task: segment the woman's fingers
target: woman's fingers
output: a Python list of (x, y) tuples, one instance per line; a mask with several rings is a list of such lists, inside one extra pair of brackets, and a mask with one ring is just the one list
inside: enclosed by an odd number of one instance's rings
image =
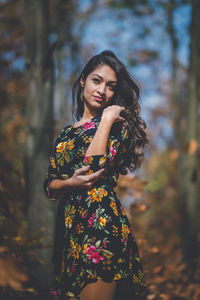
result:
[(108, 118), (114, 121), (115, 122), (119, 121), (123, 121), (126, 120), (122, 117), (120, 115), (121, 112), (125, 111), (125, 107), (124, 107), (117, 105), (113, 105), (106, 107), (103, 111), (103, 113), (104, 117)]
[(92, 174), (88, 175), (86, 175), (87, 179), (87, 183), (88, 185), (92, 185), (98, 180), (102, 177), (103, 174), (105, 169), (101, 169)]
[(105, 169), (104, 168), (99, 170), (94, 173), (88, 175), (84, 175), (85, 171), (86, 173), (90, 167), (89, 164), (88, 166), (84, 166), (81, 168), (75, 171), (74, 178), (74, 185), (81, 188), (82, 187), (91, 188), (95, 182), (101, 178), (103, 174)]
[[(90, 166), (91, 165), (86, 165), (88, 166), (84, 166), (81, 168), (76, 170), (75, 173), (78, 175), (80, 175), (87, 172), (89, 170)], [(102, 174), (103, 173), (105, 169), (104, 168), (97, 171), (96, 172), (89, 175), (84, 175), (87, 176), (89, 178), (95, 178)]]
[(90, 166), (88, 165), (86, 166), (84, 166), (79, 169), (78, 169), (74, 172), (78, 175), (79, 175), (83, 174), (89, 170)]
[(114, 121), (117, 122), (125, 121), (125, 118), (124, 118), (120, 116)]

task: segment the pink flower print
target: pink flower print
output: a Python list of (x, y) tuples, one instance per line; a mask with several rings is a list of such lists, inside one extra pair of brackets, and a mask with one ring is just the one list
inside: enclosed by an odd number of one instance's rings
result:
[(89, 254), (92, 253), (93, 250), (96, 250), (96, 247), (94, 246), (90, 246), (92, 247), (88, 247), (85, 252), (85, 254)]
[(72, 266), (72, 272), (74, 272), (76, 270), (73, 264)]
[(100, 260), (104, 260), (104, 258), (97, 253), (99, 252), (93, 252), (89, 257), (89, 259), (92, 259), (92, 262), (95, 263), (99, 263)]
[(107, 247), (105, 242), (102, 242), (102, 243), (105, 249)]
[(116, 155), (116, 150), (112, 147), (110, 147), (110, 151), (109, 149), (111, 155), (112, 155), (111, 159), (109, 160), (112, 161), (113, 160), (115, 155)]
[(89, 158), (91, 157), (87, 156), (86, 156), (85, 155), (84, 160), (87, 164), (89, 162)]
[(82, 216), (80, 217), (82, 218), (86, 218), (88, 214), (88, 212), (84, 212)]
[(88, 223), (88, 227), (91, 227), (93, 222), (92, 223), (92, 219), (91, 217), (88, 221), (89, 225)]
[(85, 130), (93, 128), (95, 128), (95, 124), (92, 120), (91, 122), (87, 122), (84, 124), (83, 125), (83, 126)]
[(96, 213), (92, 213), (92, 217), (95, 218), (96, 218)]
[(57, 296), (57, 292), (53, 290), (54, 291), (50, 291), (50, 295), (55, 296)]
[(124, 243), (124, 239), (121, 239), (121, 242)]

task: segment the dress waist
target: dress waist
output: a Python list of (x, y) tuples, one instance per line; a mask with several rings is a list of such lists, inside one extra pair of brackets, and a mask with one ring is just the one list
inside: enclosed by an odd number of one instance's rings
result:
[(110, 183), (109, 181), (101, 180), (97, 181), (99, 182), (95, 182), (91, 188), (77, 189), (73, 191), (72, 190), (68, 196), (68, 197), (72, 196), (73, 198), (79, 196), (81, 196), (81, 198), (87, 197), (88, 195), (88, 191), (92, 191), (93, 190), (95, 194), (95, 191), (98, 192), (98, 189), (104, 189), (104, 190), (109, 192), (110, 193), (115, 193), (114, 187), (117, 185)]

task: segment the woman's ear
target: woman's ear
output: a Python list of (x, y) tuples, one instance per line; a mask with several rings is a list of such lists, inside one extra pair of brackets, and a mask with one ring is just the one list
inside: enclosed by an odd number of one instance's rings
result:
[(84, 87), (85, 83), (82, 76), (81, 75), (80, 82), (81, 86)]

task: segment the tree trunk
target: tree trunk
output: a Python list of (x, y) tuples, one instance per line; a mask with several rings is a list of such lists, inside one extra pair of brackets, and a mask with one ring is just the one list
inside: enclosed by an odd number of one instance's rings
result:
[(172, 108), (175, 113), (174, 116), (174, 137), (175, 137), (173, 142), (175, 147), (180, 151), (182, 143), (181, 142), (181, 121), (183, 117), (183, 103), (181, 103), (180, 90), (180, 86), (178, 80), (178, 60), (177, 56), (178, 42), (176, 35), (176, 30), (174, 24), (175, 23), (174, 16), (174, 12), (176, 8), (177, 5), (175, 0), (170, 0), (167, 4), (166, 2), (167, 9), (168, 25), (168, 29), (169, 37), (171, 45), (171, 66), (172, 70), (171, 83), (171, 88)]
[(26, 68), (27, 90), (26, 125), (27, 132), (25, 154), (25, 173), (27, 189), (27, 194), (28, 218), (29, 228), (31, 233), (38, 231), (41, 232), (36, 236), (42, 238), (42, 247), (35, 248), (35, 253), (38, 263), (31, 267), (31, 274), (33, 279), (43, 287), (48, 287), (49, 285), (52, 272), (52, 266), (51, 261), (55, 219), (55, 204), (47, 199), (44, 194), (42, 185), (48, 165), (48, 160), (52, 144), (53, 132), (53, 68), (52, 55), (48, 40), (49, 28), (49, 15), (48, 17), (49, 4), (48, 0), (24, 0), (24, 13), (26, 40)]
[(183, 252), (185, 260), (191, 262), (198, 252), (197, 244), (198, 218), (198, 200), (199, 196), (198, 187), (198, 172), (197, 168), (198, 164), (197, 157), (198, 133), (198, 115), (199, 83), (200, 49), (200, 35), (199, 31), (200, 25), (200, 2), (197, 0), (192, 0), (192, 17), (190, 30), (191, 34), (190, 49), (189, 87), (188, 105), (186, 113), (186, 122), (184, 138), (184, 146), (180, 160), (181, 188), (179, 198), (180, 196), (180, 202), (182, 214), (182, 230)]
[[(63, 77), (63, 69), (64, 71), (63, 65), (66, 64), (66, 58), (64, 58), (64, 52), (67, 49), (63, 49), (67, 43), (68, 47), (68, 51), (71, 50), (72, 45), (74, 41), (74, 38), (71, 33), (75, 16), (76, 8), (76, 1), (72, 0), (64, 1), (66, 0), (55, 0), (54, 6), (55, 14), (55, 29), (57, 37), (57, 45), (55, 53), (56, 62), (57, 70), (57, 75), (55, 88), (56, 100), (57, 112), (56, 116), (57, 122), (57, 128), (59, 132), (63, 127), (67, 125), (65, 120), (72, 121), (71, 107), (71, 103), (67, 96), (67, 81), (65, 75), (65, 83)], [(70, 55), (68, 55), (68, 69), (69, 65)], [(71, 84), (70, 86), (70, 92), (71, 90)]]

